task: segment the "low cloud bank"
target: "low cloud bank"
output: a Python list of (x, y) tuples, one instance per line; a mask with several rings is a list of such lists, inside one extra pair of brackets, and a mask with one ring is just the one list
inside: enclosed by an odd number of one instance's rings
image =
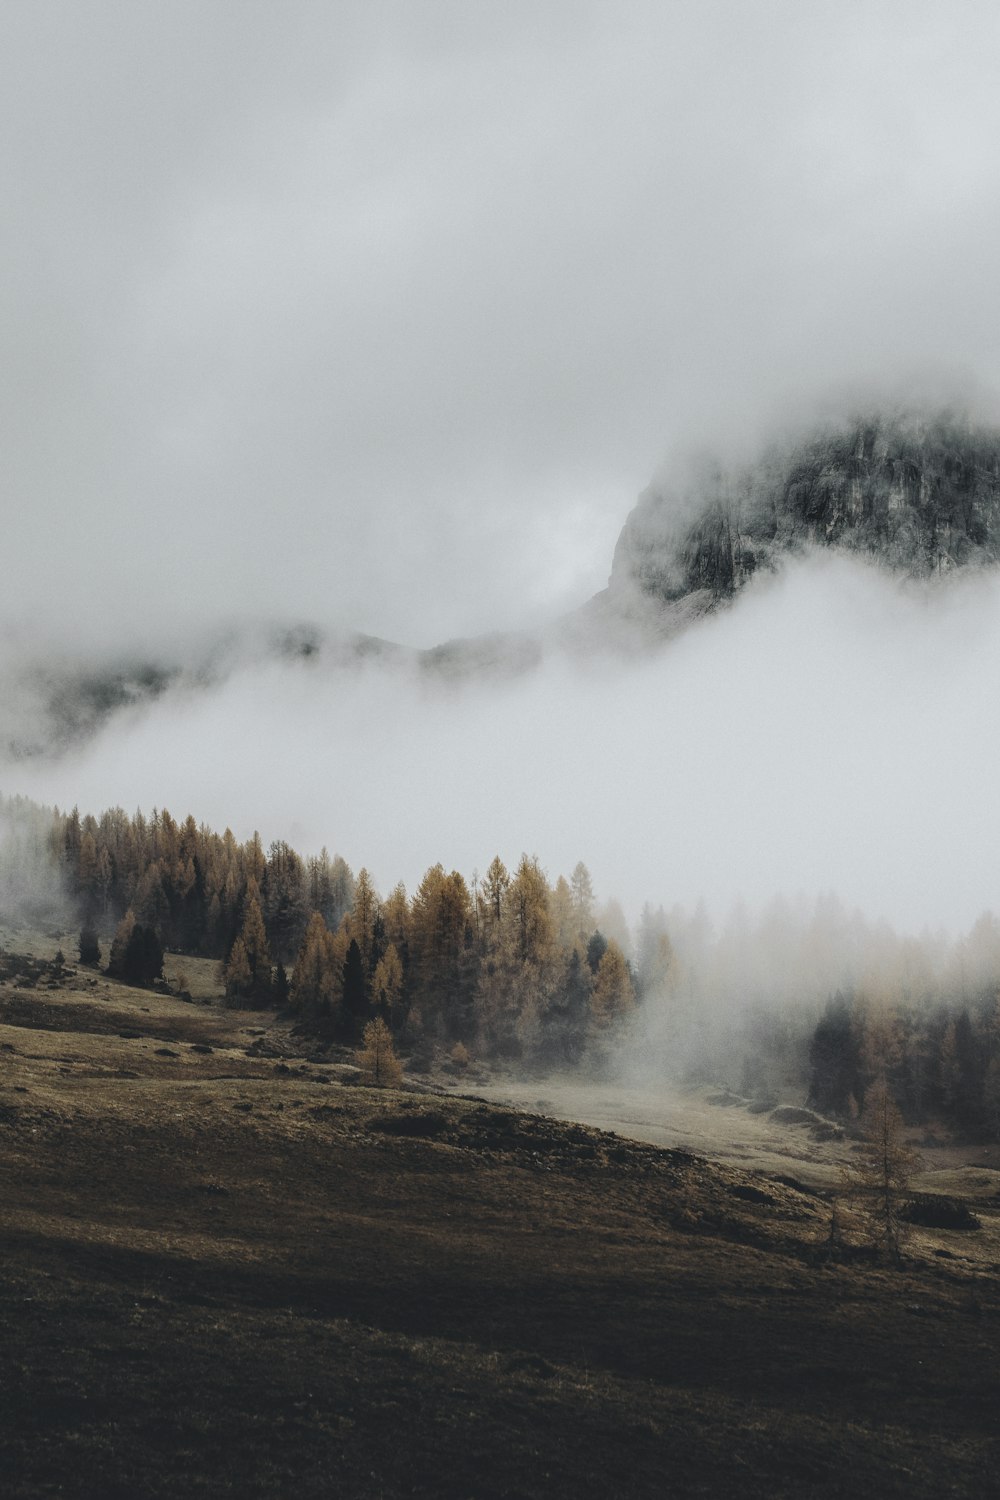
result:
[(350, 668), (313, 658), (244, 666), (213, 687), (171, 687), (150, 707), (120, 712), (88, 746), (48, 762), (21, 761), (2, 768), (2, 787), (65, 806), (163, 806), (246, 836), (255, 828), (309, 852), (324, 845), (369, 868), (384, 891), (401, 877), (410, 889), (436, 860), (469, 876), (497, 852), (512, 865), (523, 850), (536, 853), (552, 877), (586, 860), (600, 898), (617, 896), (634, 919), (645, 902), (691, 908), (702, 899), (719, 920), (739, 900), (758, 910), (778, 892), (792, 899), (835, 890), (846, 907), (915, 931), (925, 924), (967, 928), (985, 907), (1000, 908), (1000, 801), (996, 787), (996, 747), (1000, 740), (1000, 578), (986, 573), (928, 585), (902, 584), (850, 560), (816, 555), (752, 585), (733, 605), (655, 652), (625, 660), (596, 652), (586, 665), (553, 656), (529, 674), (446, 687), (384, 662)]

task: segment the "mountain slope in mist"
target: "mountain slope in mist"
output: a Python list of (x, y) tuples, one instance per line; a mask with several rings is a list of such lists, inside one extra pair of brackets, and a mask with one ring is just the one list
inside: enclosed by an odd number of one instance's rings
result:
[(627, 519), (616, 548), (608, 594), (612, 611), (652, 605), (667, 630), (676, 626), (681, 605), (689, 616), (697, 599), (702, 611), (736, 592), (760, 568), (774, 568), (784, 556), (812, 547), (831, 547), (861, 555), (896, 572), (920, 578), (961, 566), (993, 564), (1000, 558), (1000, 432), (946, 412), (929, 417), (912, 414), (871, 414), (813, 433), (798, 442), (770, 448), (757, 462), (741, 468), (726, 468), (710, 460), (691, 466), (686, 476), (651, 485)]
[(9, 640), (0, 654), (0, 691), (4, 703), (0, 753), (17, 760), (60, 751), (89, 738), (112, 716), (159, 697), (167, 688), (216, 686), (241, 667), (316, 658), (337, 669), (377, 662), (410, 668), (431, 681), (512, 677), (535, 667), (549, 651), (574, 656), (607, 649), (633, 655), (654, 642), (675, 635), (734, 597), (755, 572), (777, 569), (783, 559), (817, 547), (857, 554), (899, 574), (921, 578), (958, 568), (995, 564), (1000, 557), (1000, 431), (945, 412), (931, 416), (870, 414), (770, 448), (756, 462), (737, 468), (706, 460), (652, 484), (627, 518), (616, 546), (608, 588), (580, 608), (538, 632), (484, 634), (419, 651), (371, 636), (330, 632), (312, 624), (221, 628), (186, 645), (177, 641), (143, 651), (105, 650), (98, 659), (82, 647), (56, 653)]

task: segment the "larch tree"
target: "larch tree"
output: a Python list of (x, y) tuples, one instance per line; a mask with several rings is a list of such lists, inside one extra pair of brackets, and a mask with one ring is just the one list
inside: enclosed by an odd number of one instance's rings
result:
[(570, 954), (579, 936), (576, 916), (571, 889), (564, 876), (560, 875), (550, 893), (550, 909), (558, 943), (565, 954)]
[(570, 882), (573, 906), (578, 935), (585, 939), (593, 929), (593, 917), (594, 895), (590, 873), (585, 864), (581, 860), (574, 868)]
[(304, 931), (307, 915), (307, 887), (305, 866), (297, 853), (283, 840), (271, 843), (267, 858), (263, 890), (266, 927), (274, 957), (280, 962), (290, 959)]
[(394, 1050), (391, 1032), (381, 1017), (376, 1017), (366, 1025), (363, 1035), (363, 1045), (357, 1055), (358, 1064), (361, 1070), (363, 1082), (374, 1087), (398, 1087), (402, 1077), (402, 1068)]
[(310, 918), (296, 958), (290, 985), (289, 998), (292, 1008), (305, 1014), (328, 1018), (339, 1009), (342, 992), (343, 965), (346, 954), (346, 939), (343, 934), (332, 935), (319, 911), (315, 911)]
[(493, 923), (499, 923), (503, 915), (505, 902), (510, 885), (510, 876), (502, 860), (497, 854), (492, 860), (481, 882), (482, 897), (487, 920)]
[(311, 911), (320, 913), (329, 925), (333, 920), (334, 899), (329, 855), (325, 845), (318, 856), (314, 856), (309, 859), (306, 866), (307, 882), (307, 900)]
[(253, 988), (253, 974), (248, 957), (246, 946), (241, 936), (236, 938), (224, 969), (224, 979), (227, 997), (234, 1002), (250, 996)]
[(372, 982), (372, 1000), (378, 1012), (390, 1027), (396, 1028), (401, 1020), (400, 1009), (403, 987), (403, 968), (395, 944), (389, 943), (376, 966)]
[(637, 937), (637, 963), (638, 985), (642, 995), (665, 995), (673, 988), (676, 977), (674, 953), (668, 934), (666, 917), (662, 907), (654, 911), (648, 904), (643, 908), (640, 918)]
[(505, 914), (501, 920), (493, 916), (494, 909), (487, 902), (475, 992), (475, 1012), (489, 1049), (502, 1056), (515, 1056), (519, 1054), (518, 1022), (520, 1015), (520, 998), (519, 983), (521, 966), (512, 923)]
[(460, 1038), (469, 1029), (476, 960), (472, 903), (464, 877), (456, 871), (446, 874), (442, 865), (438, 864), (427, 871), (413, 898), (410, 916), (410, 977), (413, 997), (419, 1007), (425, 1027), (432, 1031), (443, 1030), (448, 1036)]
[(627, 962), (619, 945), (613, 941), (609, 941), (597, 967), (591, 999), (591, 1014), (594, 1026), (598, 1032), (605, 1034), (615, 1029), (634, 1008), (635, 1002), (633, 985)]
[(902, 1211), (911, 1175), (919, 1160), (906, 1143), (903, 1120), (884, 1076), (875, 1080), (866, 1091), (865, 1105), (861, 1120), (864, 1142), (856, 1160), (845, 1169), (843, 1180), (846, 1196), (856, 1203), (864, 1220), (870, 1242), (888, 1257), (898, 1260), (905, 1226)]
[(92, 917), (98, 904), (98, 854), (96, 841), (92, 833), (88, 830), (82, 833), (78, 858), (77, 888), (81, 910), (88, 919)]
[(110, 949), (108, 965), (108, 973), (121, 978), (125, 972), (125, 956), (132, 933), (136, 923), (135, 913), (129, 908), (118, 925)]
[(536, 1053), (542, 1044), (563, 975), (562, 957), (551, 912), (548, 882), (536, 858), (524, 854), (511, 882), (507, 900), (507, 944), (512, 953), (515, 969), (511, 1000), (516, 1008), (516, 1032), (521, 1047)]
[(248, 883), (251, 879), (255, 884), (258, 899), (263, 885), (266, 866), (266, 860), (259, 832), (255, 830), (252, 836), (242, 847), (241, 853)]
[(366, 976), (371, 973), (379, 900), (376, 890), (367, 869), (363, 868), (359, 871), (355, 884), (353, 901), (350, 914), (350, 935), (357, 941), (365, 967)]
[(409, 962), (410, 932), (410, 908), (405, 887), (400, 881), (393, 889), (382, 905), (382, 912), (386, 944), (394, 947), (405, 975)]
[(355, 879), (349, 865), (340, 855), (334, 855), (331, 865), (331, 884), (334, 906), (333, 918), (331, 922), (332, 927), (338, 926), (350, 909), (354, 896)]
[(164, 887), (162, 865), (158, 859), (147, 865), (138, 882), (132, 904), (138, 921), (144, 925), (163, 931), (169, 921), (170, 913), (170, 905), (168, 896)]
[[(244, 990), (241, 977), (239, 992), (262, 1000), (269, 994), (271, 982), (271, 962), (261, 907), (258, 899), (253, 895), (248, 901), (242, 926), (237, 941), (241, 946), (250, 975), (249, 984)], [(226, 964), (225, 980), (228, 988), (231, 982), (231, 971), (236, 943)]]

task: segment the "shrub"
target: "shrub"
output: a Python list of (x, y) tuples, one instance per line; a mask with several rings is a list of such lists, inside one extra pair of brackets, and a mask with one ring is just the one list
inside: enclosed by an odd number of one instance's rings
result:
[(932, 1194), (919, 1194), (913, 1196), (904, 1206), (901, 1216), (906, 1222), (924, 1227), (960, 1230), (976, 1230), (981, 1228), (981, 1222), (964, 1200)]
[(79, 937), (79, 953), (80, 963), (84, 965), (95, 966), (99, 965), (101, 961), (101, 951), (96, 931), (88, 926), (84, 926), (81, 930)]

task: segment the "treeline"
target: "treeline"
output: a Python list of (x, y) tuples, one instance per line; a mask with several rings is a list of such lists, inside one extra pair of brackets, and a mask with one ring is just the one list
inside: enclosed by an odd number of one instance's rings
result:
[[(42, 849), (81, 925), (82, 948), (93, 957), (97, 930), (116, 933), (110, 951), (110, 971), (144, 983), (158, 973), (157, 946), (217, 958), (228, 997), (239, 1005), (284, 1007), (317, 1032), (352, 1043), (377, 1014), (405, 1044), (462, 1044), (490, 1057), (523, 1058), (547, 1065), (575, 1063), (588, 1051), (608, 1045), (645, 990), (666, 975), (672, 959), (665, 931), (649, 932), (641, 966), (631, 966), (621, 940), (598, 929), (590, 875), (583, 864), (551, 885), (536, 860), (525, 855), (512, 872), (496, 857), (480, 880), (432, 866), (411, 898), (401, 884), (382, 898), (365, 868), (355, 876), (343, 859), (325, 852), (306, 860), (283, 841), (265, 850), (257, 834), (244, 843), (161, 809), (148, 817), (112, 809), (99, 816), (49, 812), (44, 843), (38, 838), (40, 810), (19, 800), (18, 817), (33, 829), (33, 856)], [(611, 909), (611, 926), (624, 930), (624, 919)]]
[(143, 984), (159, 974), (163, 948), (217, 959), (227, 995), (235, 1005), (282, 1007), (311, 1032), (354, 1044), (371, 1018), (381, 1017), (405, 1050), (460, 1044), (475, 1055), (559, 1068), (614, 1055), (634, 1078), (722, 1081), (745, 1096), (764, 1099), (797, 1092), (823, 1113), (849, 1118), (860, 1113), (873, 1080), (884, 1076), (909, 1122), (941, 1120), (968, 1137), (1000, 1138), (1000, 922), (987, 913), (957, 942), (936, 933), (904, 938), (825, 897), (810, 907), (775, 901), (754, 921), (738, 909), (718, 931), (703, 910), (644, 911), (634, 941), (614, 903), (598, 909), (586, 865), (551, 883), (535, 858), (525, 855), (511, 871), (496, 857), (481, 878), (432, 866), (411, 896), (400, 884), (382, 896), (364, 868), (355, 875), (342, 858), (325, 852), (305, 860), (284, 841), (265, 849), (257, 835), (244, 842), (160, 810), (147, 817), (113, 808), (98, 818), (40, 808), (24, 798), (0, 799), (0, 908), (39, 917), (46, 909), (81, 924), (81, 957), (95, 961), (100, 931), (111, 971)]
[(966, 1139), (1000, 1139), (1000, 1000), (995, 983), (964, 1005), (939, 1001), (921, 1008), (876, 1004), (862, 991), (849, 996), (838, 994), (829, 1000), (811, 1038), (809, 1053), (809, 1104), (826, 1113), (856, 1119), (873, 1082), (882, 1076), (906, 1119), (915, 1124), (941, 1119)]
[(883, 923), (870, 924), (828, 895), (812, 905), (776, 900), (753, 921), (739, 910), (716, 932), (704, 912), (672, 911), (666, 921), (674, 951), (673, 986), (668, 1004), (645, 1007), (642, 1038), (652, 1055), (680, 1057), (689, 1075), (720, 1080), (745, 1097), (777, 1101), (798, 1089), (812, 1108), (847, 1121), (860, 1117), (873, 1084), (883, 1077), (908, 1123), (941, 1124), (969, 1139), (1000, 1139), (1000, 921), (986, 912), (957, 940), (927, 930), (918, 937), (900, 935)]

